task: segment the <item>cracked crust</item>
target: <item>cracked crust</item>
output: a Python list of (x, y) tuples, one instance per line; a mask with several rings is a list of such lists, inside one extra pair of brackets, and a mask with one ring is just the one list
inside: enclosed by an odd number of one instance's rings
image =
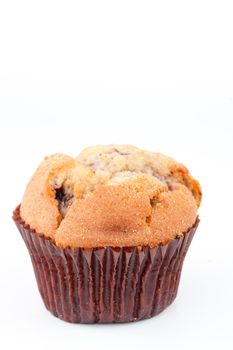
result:
[(45, 158), (31, 179), (24, 194), (20, 209), (20, 214), (23, 220), (32, 228), (50, 238), (60, 247), (78, 247), (89, 248), (111, 246), (119, 247), (126, 246), (147, 246), (154, 247), (178, 236), (187, 231), (195, 222), (197, 215), (197, 209), (201, 200), (201, 192), (199, 183), (194, 179), (183, 165), (166, 156), (156, 153), (143, 151), (131, 146), (123, 146), (112, 145), (108, 146), (98, 146), (87, 148), (76, 158), (58, 154)]

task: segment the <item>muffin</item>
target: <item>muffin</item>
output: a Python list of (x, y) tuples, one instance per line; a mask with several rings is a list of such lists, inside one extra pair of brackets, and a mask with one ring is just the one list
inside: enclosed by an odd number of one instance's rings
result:
[(201, 192), (200, 185), (183, 165), (168, 157), (158, 153), (144, 151), (132, 146), (118, 145), (88, 147), (75, 158), (60, 153), (45, 158), (32, 177), (27, 186), (20, 205), (14, 211), (13, 218), (22, 236), (30, 254), (39, 290), (46, 307), (54, 315), (66, 321), (77, 323), (100, 323), (129, 322), (149, 318), (163, 311), (176, 297), (183, 262), (199, 221), (197, 211), (201, 201)]

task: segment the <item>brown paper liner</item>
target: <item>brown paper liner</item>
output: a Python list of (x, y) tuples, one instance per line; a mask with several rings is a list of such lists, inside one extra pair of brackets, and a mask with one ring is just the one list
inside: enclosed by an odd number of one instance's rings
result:
[(149, 318), (158, 314), (174, 301), (177, 293), (183, 262), (189, 246), (199, 222), (199, 218), (192, 228), (181, 237), (170, 241), (165, 245), (154, 248), (145, 247), (141, 249), (134, 247), (112, 248), (112, 247), (89, 249), (78, 248), (74, 249), (60, 249), (51, 240), (39, 235), (20, 219), (19, 206), (13, 213), (13, 218), (29, 251), (33, 266), (39, 290), (46, 307), (54, 315), (66, 321), (76, 323), (105, 323), (128, 322)]

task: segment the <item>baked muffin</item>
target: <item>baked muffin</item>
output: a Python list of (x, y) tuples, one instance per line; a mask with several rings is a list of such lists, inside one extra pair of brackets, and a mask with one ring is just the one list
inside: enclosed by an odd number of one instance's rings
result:
[(110, 145), (90, 147), (81, 152), (76, 159), (59, 153), (45, 158), (32, 177), (26, 188), (21, 204), (14, 212), (13, 217), (26, 244), (31, 257), (39, 289), (47, 309), (63, 320), (79, 323), (93, 323), (128, 322), (148, 318), (159, 313), (174, 300), (178, 288), (181, 270), (184, 258), (198, 223), (197, 210), (201, 201), (201, 192), (200, 185), (183, 165), (159, 153), (147, 152), (131, 146)]

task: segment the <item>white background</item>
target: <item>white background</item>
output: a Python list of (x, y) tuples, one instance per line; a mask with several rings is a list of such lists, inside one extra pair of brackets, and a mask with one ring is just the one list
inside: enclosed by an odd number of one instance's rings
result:
[[(0, 0), (0, 177), (1, 182), (0, 219), (1, 250), (0, 259), (0, 349), (117, 349), (121, 348), (138, 349), (229, 349), (233, 349), (233, 231), (232, 227), (233, 165), (233, 11), (232, 1), (165, 1), (41, 1), (22, 1)], [(152, 319), (132, 324), (114, 325), (73, 325), (56, 319), (45, 310), (37, 289), (29, 257), (23, 242), (11, 219), (12, 211), (20, 201), (26, 184), (35, 169), (44, 156), (56, 152), (61, 152), (76, 155), (83, 147), (100, 143), (126, 143), (167, 154), (183, 162), (200, 181), (203, 189), (203, 200), (200, 212), (201, 222), (185, 262), (177, 300), (164, 313)]]

